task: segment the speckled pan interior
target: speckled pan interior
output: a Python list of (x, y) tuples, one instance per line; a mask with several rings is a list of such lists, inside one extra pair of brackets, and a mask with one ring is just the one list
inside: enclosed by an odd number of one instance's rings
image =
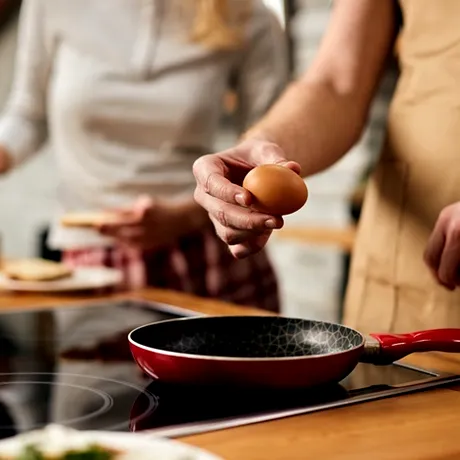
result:
[(356, 331), (340, 325), (316, 321), (278, 317), (199, 317), (190, 319), (167, 321), (145, 326), (134, 331), (131, 335), (131, 340), (142, 346), (158, 350), (195, 355), (219, 357), (261, 358), (277, 358), (322, 355), (347, 351), (363, 344), (363, 336)]

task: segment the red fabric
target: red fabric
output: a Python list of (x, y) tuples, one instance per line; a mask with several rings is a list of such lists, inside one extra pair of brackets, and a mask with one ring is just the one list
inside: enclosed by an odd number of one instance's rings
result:
[(123, 289), (134, 289), (149, 286), (186, 292), (203, 297), (211, 297), (241, 305), (256, 307), (275, 312), (280, 312), (277, 279), (267, 255), (263, 252), (244, 260), (235, 260), (226, 247), (210, 229), (203, 233), (190, 235), (181, 239), (175, 247), (151, 252), (142, 252), (119, 247), (68, 251), (63, 254), (63, 261), (71, 267), (86, 266), (103, 266), (120, 269), (124, 275)]

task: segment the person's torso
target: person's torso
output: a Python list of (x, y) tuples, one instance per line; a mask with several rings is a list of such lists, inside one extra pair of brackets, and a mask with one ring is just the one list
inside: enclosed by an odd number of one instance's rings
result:
[[(172, 199), (192, 196), (195, 185), (192, 169), (193, 163), (198, 157), (211, 151), (223, 108), (223, 99), (230, 74), (244, 51), (214, 51), (189, 40), (194, 18), (181, 0), (45, 0), (45, 24), (53, 49), (51, 77), (48, 86), (48, 116), (50, 145), (57, 159), (59, 178), (57, 221), (62, 213), (71, 211), (96, 210), (129, 205), (141, 194)], [(52, 227), (50, 245), (57, 248), (109, 244), (109, 240), (87, 231), (63, 229), (56, 222)], [(235, 15), (248, 11), (244, 0), (234, 0), (233, 5)]]
[(424, 263), (423, 256), (429, 236), (442, 209), (449, 204), (460, 201), (460, 0), (401, 0), (403, 24), (398, 45), (398, 54), (400, 65), (400, 78), (389, 110), (387, 136), (382, 155), (370, 182), (361, 218), (359, 234), (355, 249), (351, 280), (347, 300), (347, 322), (366, 331), (378, 329), (400, 331), (410, 328), (447, 327), (449, 322), (460, 324), (459, 293), (452, 293), (439, 286)]
[[(382, 240), (382, 253), (388, 254), (389, 245), (393, 245), (395, 264), (391, 269), (403, 284), (422, 285), (430, 276), (423, 262), (423, 252), (428, 238), (443, 207), (460, 199), (460, 2), (456, 0), (402, 0), (403, 23), (398, 50), (401, 74), (389, 112), (387, 141), (377, 173), (377, 181), (381, 203), (394, 217), (396, 235), (390, 242)], [(382, 223), (382, 236), (386, 226)]]
[[(64, 188), (69, 200), (84, 201), (90, 197), (94, 207), (120, 205), (120, 199), (128, 200), (142, 192), (168, 196), (192, 191), (194, 182), (191, 169), (194, 160), (211, 148), (222, 110), (222, 100), (231, 69), (237, 57), (235, 52), (212, 51), (189, 40), (193, 20), (182, 8), (179, 0), (59, 0), (46, 0), (47, 27), (54, 41), (53, 67), (48, 89), (50, 141), (58, 160)], [(101, 203), (93, 201), (95, 191), (101, 192)], [(76, 185), (82, 196), (73, 196)], [(70, 208), (78, 203), (68, 202)], [(113, 204), (107, 199), (113, 196)]]

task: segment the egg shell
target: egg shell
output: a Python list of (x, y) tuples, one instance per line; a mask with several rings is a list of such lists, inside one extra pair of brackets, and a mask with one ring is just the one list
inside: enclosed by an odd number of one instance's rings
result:
[(256, 210), (273, 215), (277, 215), (281, 216), (291, 214), (299, 210), (306, 202), (308, 198), (308, 189), (303, 179), (297, 173), (286, 167), (278, 165), (269, 164), (259, 166), (251, 170), (246, 176), (243, 182), (242, 186), (251, 193), (254, 199), (252, 207)]

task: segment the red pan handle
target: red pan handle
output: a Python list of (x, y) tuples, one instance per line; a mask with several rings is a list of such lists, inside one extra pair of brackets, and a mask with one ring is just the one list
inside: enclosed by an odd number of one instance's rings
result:
[(438, 329), (402, 334), (369, 334), (380, 343), (378, 361), (389, 363), (399, 360), (410, 354), (420, 352), (437, 352), (460, 353), (460, 329)]

